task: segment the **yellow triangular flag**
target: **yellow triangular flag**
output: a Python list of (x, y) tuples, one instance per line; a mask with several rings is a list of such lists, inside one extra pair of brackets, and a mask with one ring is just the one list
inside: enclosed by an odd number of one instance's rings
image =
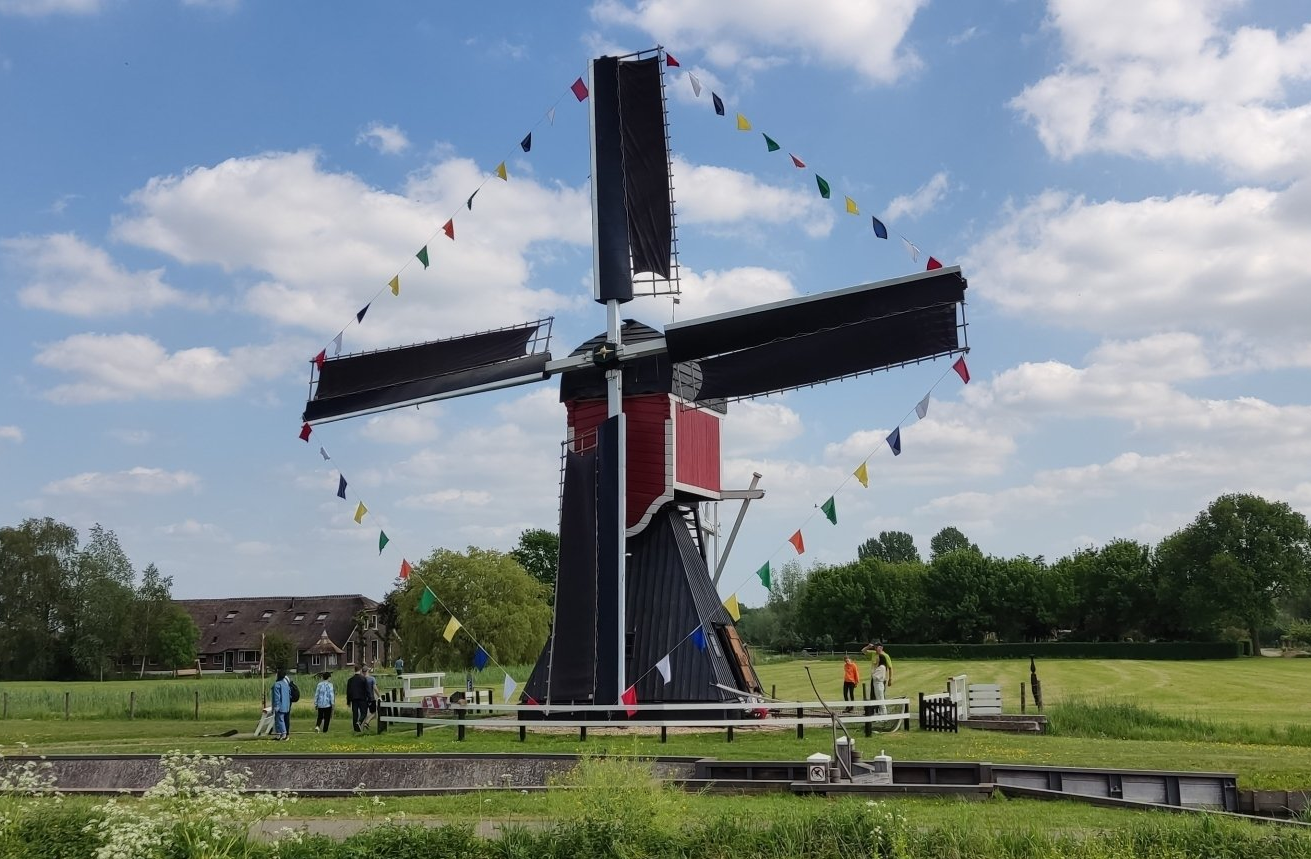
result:
[(496, 175), (503, 180), (508, 181), (508, 177), (505, 162), (501, 162), (497, 167), (495, 171)]
[(868, 477), (867, 464), (863, 461), (853, 474), (863, 487), (868, 488)]
[(741, 131), (748, 131), (752, 129), (751, 124), (744, 115), (737, 113), (737, 129)]
[(846, 197), (846, 210), (849, 214), (858, 215), (859, 213), (859, 209), (855, 201), (848, 197)]
[(354, 517), (354, 521), (358, 524), (362, 523), (362, 518), (367, 514), (367, 509), (363, 502), (359, 502)]
[(723, 604), (725, 608), (735, 623), (740, 619), (740, 610), (736, 594), (732, 594)]
[(461, 621), (452, 616), (445, 628), (443, 635), (444, 639), (448, 642), (452, 641), (455, 635), (462, 627)]
[(390, 280), (389, 285), (394, 296), (398, 296), (400, 290), (399, 275), (396, 275)]

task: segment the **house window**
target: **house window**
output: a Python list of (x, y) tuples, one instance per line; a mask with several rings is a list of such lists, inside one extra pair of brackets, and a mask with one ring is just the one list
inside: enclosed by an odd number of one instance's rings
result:
[(371, 614), (368, 618), (368, 629), (376, 629), (378, 619), (376, 614)]
[(205, 664), (207, 661), (207, 657), (204, 655), (199, 655), (197, 659), (199, 664)]
[(293, 622), (298, 622), (302, 621), (305, 617), (305, 613), (296, 613), (293, 618)]
[(263, 619), (268, 619), (274, 614), (274, 610), (263, 610), (261, 617)]
[(247, 651), (240, 651), (238, 658), (240, 662), (247, 663), (254, 663), (258, 661), (258, 651), (249, 650)]
[(235, 609), (231, 611), (227, 612), (225, 619), (227, 620), (231, 620), (236, 617), (238, 613)]
[(347, 641), (345, 651), (345, 656), (347, 664), (353, 664), (355, 661), (355, 643), (352, 641)]
[(376, 639), (371, 642), (372, 656), (372, 661), (376, 663), (379, 661), (380, 651), (380, 643)]
[(321, 659), (320, 655), (316, 654), (311, 657), (311, 664), (314, 666), (319, 666), (321, 663)]
[(325, 620), (328, 616), (328, 612), (319, 612), (316, 617), (316, 621), (320, 622)]

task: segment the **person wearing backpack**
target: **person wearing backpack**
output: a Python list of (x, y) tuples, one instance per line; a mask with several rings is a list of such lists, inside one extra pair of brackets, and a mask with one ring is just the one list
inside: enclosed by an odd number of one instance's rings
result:
[(289, 736), (289, 716), (292, 700), (292, 691), (295, 687), (288, 678), (284, 669), (279, 669), (271, 690), (271, 708), (273, 712), (274, 720), (272, 735), (275, 740), (287, 740)]

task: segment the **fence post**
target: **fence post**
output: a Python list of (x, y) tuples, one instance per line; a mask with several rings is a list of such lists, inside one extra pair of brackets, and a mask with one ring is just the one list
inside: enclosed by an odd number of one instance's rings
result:
[(776, 684), (771, 684), (771, 696), (770, 694), (771, 699), (777, 700), (776, 689)]
[(64, 716), (67, 721), (70, 717), (70, 692), (65, 691), (64, 696)]
[(803, 708), (798, 707), (796, 711), (798, 721), (796, 731), (797, 739), (804, 739), (804, 724), (800, 721), (804, 716), (804, 712)]
[(662, 724), (661, 729), (661, 735), (660, 743), (667, 743), (667, 726)]
[(1026, 714), (1026, 683), (1021, 680), (1020, 687), (1020, 706), (1021, 714)]
[(728, 725), (727, 728), (726, 742), (730, 743), (733, 742), (734, 736), (734, 729), (732, 725)]
[(465, 729), (463, 707), (456, 708), (457, 732), (457, 740), (462, 742), (465, 738)]
[(135, 700), (136, 694), (134, 690), (129, 693), (129, 719), (135, 719)]
[(8, 719), (8, 710), (9, 696), (8, 692), (3, 692), (3, 714), (0, 718)]
[(587, 729), (585, 725), (580, 726), (580, 741), (585, 741), (587, 737)]
[(199, 689), (196, 689), (194, 695), (194, 719), (199, 722), (200, 696)]
[(526, 725), (519, 725), (519, 737), (521, 743), (526, 741)]

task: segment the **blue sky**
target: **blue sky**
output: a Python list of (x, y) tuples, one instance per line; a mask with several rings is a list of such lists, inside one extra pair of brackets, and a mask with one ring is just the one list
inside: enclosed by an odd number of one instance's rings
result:
[[(1311, 275), (1311, 15), (1302, 2), (1068, 0), (965, 5), (904, 0), (601, 1), (563, 11), (544, 4), (366, 4), (0, 0), (0, 523), (38, 516), (115, 529), (135, 564), (158, 563), (182, 596), (386, 591), (403, 556), (416, 561), (436, 546), (510, 548), (523, 528), (555, 528), (563, 411), (552, 383), (317, 428), (308, 446), (297, 438), (311, 357), (345, 326), (346, 351), (404, 344), (554, 315), (556, 355), (600, 331), (605, 317), (591, 301), (586, 110), (567, 91), (592, 56), (664, 44), (682, 65), (668, 80), (684, 297), (636, 302), (627, 314), (652, 324), (912, 273), (925, 263), (870, 233), (868, 213), (968, 277), (972, 383), (964, 387), (942, 362), (732, 406), (725, 427), (725, 476), (736, 487), (760, 471), (766, 498), (752, 506), (720, 589), (754, 605), (765, 599), (753, 571), (795, 558), (786, 538), (802, 527), (808, 563), (850, 560), (858, 543), (886, 528), (911, 531), (923, 552), (941, 526), (956, 525), (989, 553), (1059, 555), (1121, 536), (1157, 542), (1223, 492), (1253, 491), (1311, 513)], [(927, 420), (902, 423), (904, 454), (893, 460), (881, 441), (936, 383)], [(353, 314), (401, 271), (402, 295), (379, 294), (362, 326)], [(815, 507), (836, 492), (839, 525), (828, 525)], [(869, 455), (870, 489), (847, 477)], [(434, 263), (426, 273), (410, 260), (426, 241)], [(833, 185), (834, 201), (818, 198), (816, 171)], [(337, 467), (348, 478), (350, 501), (336, 499)], [(711, 89), (729, 106), (725, 119), (711, 111)], [(371, 510), (361, 526), (351, 520), (359, 500)], [(845, 214), (842, 196), (858, 201), (862, 217)], [(487, 177), (505, 159), (510, 181)], [(455, 214), (456, 242), (439, 232)], [(759, 131), (785, 148), (768, 154)], [(379, 558), (378, 528), (393, 540)], [(739, 111), (755, 131), (735, 130)]]

